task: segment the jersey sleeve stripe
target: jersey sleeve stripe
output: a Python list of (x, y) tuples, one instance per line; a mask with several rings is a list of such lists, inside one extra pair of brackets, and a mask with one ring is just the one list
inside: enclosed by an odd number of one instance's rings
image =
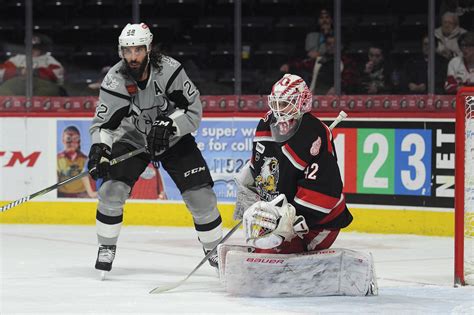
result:
[(166, 85), (165, 91), (167, 95), (168, 94), (168, 90), (178, 75), (179, 73), (183, 68), (183, 67), (184, 66), (180, 65), (171, 76)]
[(258, 142), (269, 141), (273, 141), (275, 140), (271, 137), (256, 137), (258, 136), (254, 137), (253, 142)]
[(340, 198), (332, 197), (322, 193), (307, 189), (299, 186), (295, 197), (295, 201), (298, 199), (303, 206), (303, 202), (308, 208), (313, 208), (316, 210), (328, 213), (340, 203), (343, 198), (343, 193)]
[(320, 224), (325, 224), (333, 220), (339, 216), (346, 208), (346, 205), (344, 196), (341, 193), (341, 197), (339, 201), (334, 208), (330, 209), (328, 209), (315, 205), (312, 203), (302, 200), (297, 197), (296, 196), (294, 200), (296, 208), (299, 206), (324, 213), (328, 215), (325, 216), (320, 220), (315, 223)]
[(325, 224), (333, 220), (338, 217), (341, 213), (343, 213), (346, 208), (346, 204), (345, 199), (343, 194), (341, 194), (341, 198), (339, 203), (332, 209), (330, 213), (319, 221), (318, 224)]
[(128, 115), (129, 111), (129, 106), (126, 106), (121, 108), (114, 112), (107, 122), (104, 123), (99, 127), (105, 129), (113, 130), (117, 129), (120, 125), (123, 119)]
[(272, 136), (271, 131), (256, 131), (253, 141), (253, 142), (266, 141), (274, 141), (273, 137)]
[(124, 99), (128, 101), (132, 100), (131, 99), (131, 97), (117, 92), (111, 91), (102, 87), (100, 87), (101, 90), (107, 93), (117, 97), (120, 98)]
[(256, 131), (255, 136), (256, 137), (272, 137), (271, 131)]
[(302, 171), (306, 168), (307, 164), (306, 162), (297, 156), (297, 155), (291, 148), (288, 144), (286, 144), (282, 147), (282, 151), (284, 154), (295, 167), (296, 168)]

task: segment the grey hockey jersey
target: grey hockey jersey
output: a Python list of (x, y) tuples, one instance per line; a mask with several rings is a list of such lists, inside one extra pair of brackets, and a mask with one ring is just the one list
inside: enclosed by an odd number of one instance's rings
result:
[(158, 115), (165, 115), (173, 119), (177, 131), (170, 139), (170, 146), (174, 145), (181, 137), (196, 130), (202, 117), (202, 105), (199, 98), (200, 94), (197, 88), (188, 77), (180, 63), (171, 57), (163, 56), (161, 72), (150, 64), (151, 69), (146, 88), (141, 90), (133, 79), (123, 75), (119, 71), (124, 61), (120, 61), (109, 70), (101, 85), (98, 103), (90, 131), (93, 143), (105, 143), (112, 148), (112, 143), (120, 141), (128, 143), (138, 148), (146, 146), (146, 136), (150, 130), (152, 124)]

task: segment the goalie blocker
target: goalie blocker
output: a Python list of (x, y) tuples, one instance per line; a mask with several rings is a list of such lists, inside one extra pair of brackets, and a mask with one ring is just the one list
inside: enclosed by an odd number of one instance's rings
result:
[(344, 249), (328, 249), (297, 254), (265, 254), (253, 253), (253, 247), (245, 246), (221, 244), (218, 249), (220, 279), (229, 293), (241, 296), (261, 297), (332, 296), (344, 295), (349, 296), (355, 296), (378, 295), (378, 290), (373, 260), (370, 254)]

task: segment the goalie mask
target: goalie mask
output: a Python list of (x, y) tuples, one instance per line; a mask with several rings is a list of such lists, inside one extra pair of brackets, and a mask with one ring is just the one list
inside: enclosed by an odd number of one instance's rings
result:
[(296, 75), (286, 74), (280, 80), (273, 85), (271, 93), (268, 97), (268, 104), (273, 114), (273, 119), (271, 126), (272, 134), (276, 141), (281, 142), (288, 140), (297, 130), (301, 121), (303, 114), (310, 111), (312, 102), (312, 95), (308, 87), (302, 78)]
[(120, 58), (123, 58), (122, 49), (123, 47), (140, 46), (145, 46), (148, 54), (151, 50), (151, 44), (153, 39), (153, 35), (150, 30), (148, 26), (144, 23), (136, 24), (130, 24), (130, 23), (125, 26), (120, 35), (118, 41), (119, 42), (118, 46), (118, 50)]

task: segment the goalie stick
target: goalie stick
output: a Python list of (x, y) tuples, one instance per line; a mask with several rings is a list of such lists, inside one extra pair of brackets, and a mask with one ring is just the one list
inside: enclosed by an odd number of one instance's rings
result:
[[(226, 241), (240, 226), (243, 222), (243, 220), (240, 220), (222, 239), (201, 261), (185, 278), (180, 281), (170, 284), (156, 287), (149, 292), (151, 294), (157, 294), (169, 291), (174, 289), (180, 286), (198, 270), (209, 258), (211, 256), (216, 252), (218, 246)], [(331, 124), (329, 127), (330, 131), (334, 128), (343, 120), (348, 116), (344, 111), (340, 111), (337, 117)]]
[(242, 223), (242, 220), (240, 220), (222, 239), (213, 249), (206, 254), (206, 255), (196, 267), (182, 280), (178, 282), (166, 285), (160, 286), (155, 288), (148, 293), (152, 294), (156, 294), (168, 291), (173, 289), (181, 285), (198, 270), (212, 255), (216, 253), (218, 245), (222, 244), (224, 242), (239, 228)]
[[(0, 212), (3, 212), (17, 206), (21, 204), (29, 201), (32, 199), (43, 195), (64, 185), (81, 178), (89, 174), (89, 171), (84, 171), (84, 172), (60, 182), (46, 188), (42, 190), (19, 199), (0, 207)], [(122, 155), (111, 160), (109, 165), (114, 165), (146, 151), (146, 147), (143, 147)]]

